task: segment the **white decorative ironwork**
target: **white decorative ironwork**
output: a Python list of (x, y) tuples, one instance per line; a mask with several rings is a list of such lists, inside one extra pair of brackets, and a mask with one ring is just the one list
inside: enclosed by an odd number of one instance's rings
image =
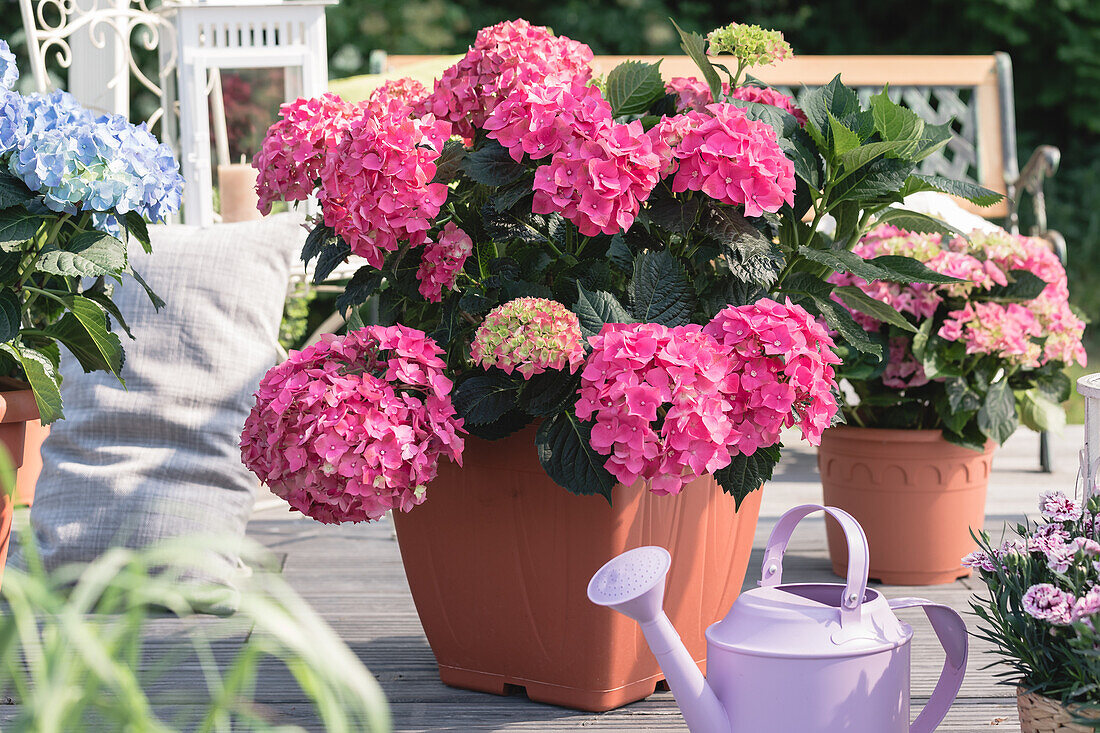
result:
[(1100, 492), (1097, 480), (1100, 473), (1100, 372), (1080, 377), (1077, 383), (1077, 390), (1085, 399), (1085, 445), (1081, 451), (1080, 458), (1081, 462), (1080, 473), (1085, 482), (1084, 495), (1087, 498)]
[[(51, 86), (46, 64), (51, 55), (60, 68), (71, 69), (74, 57), (71, 41), (78, 32), (86, 33), (95, 49), (105, 50), (113, 39), (121, 56), (107, 84), (109, 89), (126, 88), (131, 78), (158, 98), (160, 103), (147, 120), (150, 127), (161, 124), (160, 137), (170, 143), (173, 125), (165, 119), (166, 111), (171, 110), (168, 89), (177, 67), (178, 49), (175, 27), (149, 7), (145, 0), (124, 0), (120, 3), (101, 0), (19, 0), (27, 38), (32, 72), (38, 91), (45, 94)], [(145, 50), (158, 52), (158, 69), (155, 82), (139, 65), (134, 55), (134, 46)], [(128, 108), (104, 110), (129, 116)]]

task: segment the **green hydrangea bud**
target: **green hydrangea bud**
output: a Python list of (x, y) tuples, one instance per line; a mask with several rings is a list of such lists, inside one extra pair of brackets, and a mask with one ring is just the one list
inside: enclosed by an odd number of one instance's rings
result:
[(784, 39), (783, 35), (780, 31), (768, 30), (756, 25), (734, 23), (714, 30), (708, 34), (709, 47), (708, 54), (714, 56), (722, 54), (731, 54), (746, 67), (765, 65), (793, 56), (792, 48)]

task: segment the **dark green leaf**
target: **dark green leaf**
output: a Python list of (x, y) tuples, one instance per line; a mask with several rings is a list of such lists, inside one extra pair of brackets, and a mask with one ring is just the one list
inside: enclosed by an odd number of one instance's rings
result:
[(949, 406), (952, 411), (959, 412), (974, 412), (981, 408), (981, 398), (975, 391), (971, 389), (964, 378), (956, 377), (944, 381)]
[(521, 177), (526, 169), (512, 158), (508, 150), (495, 140), (489, 140), (478, 150), (467, 153), (461, 164), (461, 168), (472, 181), (490, 186), (502, 186), (510, 183)]
[(869, 164), (845, 174), (835, 183), (830, 196), (830, 203), (847, 199), (883, 199), (900, 191), (915, 164), (901, 159), (877, 158)]
[(0, 168), (0, 209), (5, 209), (23, 204), (32, 200), (35, 196), (22, 181), (10, 173), (6, 166)]
[(881, 93), (870, 98), (870, 104), (873, 115), (875, 129), (885, 141), (903, 141), (915, 147), (913, 143), (922, 137), (925, 125), (924, 121), (920, 116), (889, 99), (886, 88)]
[(665, 85), (659, 70), (660, 62), (649, 64), (637, 61), (626, 61), (615, 67), (607, 76), (605, 88), (605, 97), (611, 106), (614, 116), (640, 114), (647, 111), (654, 102), (665, 94)]
[(823, 297), (814, 295), (811, 299), (815, 310), (823, 317), (830, 328), (838, 332), (844, 341), (859, 351), (881, 358), (884, 352), (881, 344), (875, 340), (854, 320), (849, 312), (841, 305), (827, 296)]
[(808, 119), (808, 123), (825, 141), (831, 141), (831, 132), (828, 117), (830, 113), (838, 119), (843, 119), (851, 114), (857, 113), (860, 109), (858, 98), (854, 91), (843, 85), (839, 74), (826, 85), (812, 89), (801, 96), (799, 100), (799, 105)]
[(431, 182), (448, 184), (452, 182), (457, 176), (466, 153), (465, 145), (459, 140), (453, 139), (446, 142), (436, 163), (436, 173)]
[(512, 410), (493, 422), (483, 425), (468, 424), (464, 426), (469, 434), (486, 440), (497, 440), (513, 434), (529, 424), (532, 418), (527, 412), (519, 408)]
[(1036, 431), (1049, 431), (1058, 434), (1062, 433), (1066, 424), (1066, 414), (1061, 404), (1053, 401), (1037, 387), (1019, 394), (1020, 421), (1026, 426)]
[(736, 508), (740, 507), (742, 501), (753, 491), (760, 489), (763, 483), (771, 479), (774, 469), (780, 458), (780, 446), (759, 447), (751, 456), (737, 454), (732, 456), (730, 465), (715, 472), (714, 477), (725, 492), (734, 496)]
[(0, 211), (0, 247), (7, 251), (20, 248), (22, 244), (32, 238), (46, 221), (44, 217), (30, 213), (22, 208), (11, 208)]
[(840, 155), (840, 162), (846, 171), (854, 171), (881, 157), (895, 157), (907, 148), (912, 146), (911, 141), (881, 141), (866, 144), (847, 151)]
[(939, 233), (949, 237), (958, 236), (964, 236), (962, 232), (939, 219), (922, 213), (909, 211), (897, 208), (888, 208), (877, 217), (875, 225), (890, 224), (910, 232), (921, 233)]
[(915, 333), (917, 329), (901, 314), (889, 304), (871, 297), (855, 286), (842, 286), (834, 289), (834, 293), (850, 308), (881, 321), (898, 327), (906, 331)]
[(82, 292), (84, 296), (94, 301), (102, 307), (112, 319), (113, 318), (122, 329), (133, 341), (134, 337), (124, 317), (118, 307), (112, 299), (110, 294), (101, 287), (95, 287)]
[(887, 273), (884, 277), (877, 278), (902, 283), (924, 283), (947, 284), (961, 282), (959, 279), (933, 271), (915, 259), (899, 255), (883, 255), (866, 261)]
[(717, 71), (710, 61), (706, 52), (707, 42), (706, 37), (694, 32), (688, 33), (684, 31), (670, 18), (681, 40), (681, 47), (689, 57), (693, 60), (700, 70), (711, 92), (711, 101), (721, 99), (722, 83)]
[(578, 420), (570, 410), (557, 414), (545, 420), (539, 428), (536, 437), (536, 446), (540, 462), (547, 474), (554, 482), (576, 495), (602, 495), (610, 505), (612, 490), (618, 482), (604, 466), (606, 458), (597, 454), (590, 444), (591, 425)]
[(362, 316), (358, 307), (353, 307), (348, 311), (345, 326), (346, 333), (351, 333), (363, 329), (366, 325), (363, 320)]
[(1011, 282), (1004, 286), (993, 286), (982, 299), (1003, 301), (1022, 302), (1033, 300), (1041, 294), (1048, 284), (1032, 272), (1025, 270), (1011, 270), (1008, 274)]
[(484, 373), (472, 372), (455, 386), (452, 396), (452, 401), (458, 414), (468, 425), (484, 425), (494, 422), (516, 407), (518, 391), (521, 385), (517, 380), (497, 370), (489, 370)]
[(349, 309), (363, 304), (381, 288), (384, 280), (382, 272), (368, 265), (362, 267), (357, 270), (343, 291), (338, 297), (335, 304), (338, 312), (343, 313)]
[(338, 237), (328, 240), (321, 250), (317, 258), (313, 280), (314, 284), (322, 284), (335, 269), (345, 262), (351, 253), (351, 248), (342, 238)]
[(721, 257), (737, 279), (759, 285), (765, 288), (770, 287), (775, 281), (784, 264), (782, 254), (773, 241), (762, 233), (746, 219), (730, 207), (712, 207), (705, 212), (702, 230), (723, 246)]
[(52, 361), (46, 356), (29, 347), (17, 348), (5, 342), (0, 348), (14, 357), (21, 365), (27, 381), (32, 389), (39, 412), (39, 418), (43, 425), (47, 425), (63, 417), (61, 396), (59, 389), (60, 378)]
[(156, 294), (140, 274), (140, 273), (128, 266), (127, 274), (131, 275), (138, 284), (143, 288), (151, 302), (157, 312), (165, 306), (165, 302)]
[(946, 429), (942, 431), (943, 437), (949, 442), (976, 451), (983, 451), (985, 447), (986, 438), (974, 423), (968, 421), (960, 432), (956, 432)]
[(694, 198), (684, 201), (668, 196), (659, 197), (655, 196), (650, 201), (647, 210), (650, 221), (669, 232), (683, 236), (687, 234), (695, 224), (701, 204), (701, 198)]
[(580, 368), (574, 374), (566, 370), (549, 370), (532, 376), (523, 386), (521, 400), (526, 411), (535, 417), (546, 417), (571, 408), (578, 399), (577, 392), (580, 382)]
[[(933, 190), (960, 197), (982, 207), (992, 206), (1003, 199), (1003, 195), (974, 183), (967, 181), (960, 181), (936, 175), (913, 174), (910, 178), (920, 182), (924, 186), (916, 190)], [(907, 190), (907, 193), (917, 192)]]
[(78, 360), (85, 372), (108, 371), (122, 382), (120, 374), (124, 357), (121, 342), (118, 336), (108, 330), (105, 311), (94, 301), (77, 295), (58, 296), (69, 310), (59, 321), (42, 329), (48, 335), (63, 344)]
[(152, 248), (148, 228), (146, 222), (141, 215), (136, 212), (132, 211), (127, 213), (123, 219), (123, 223), (127, 232), (138, 241), (142, 248), (147, 253), (152, 253)]
[[(860, 148), (860, 138), (856, 132), (848, 128), (842, 123), (831, 113), (827, 113), (828, 122), (833, 141), (834, 155), (839, 156), (843, 162), (847, 153)], [(858, 165), (854, 165), (850, 167), (858, 167)]]
[(1015, 431), (1018, 424), (1015, 398), (1008, 386), (1007, 380), (1003, 379), (990, 385), (977, 416), (977, 424), (983, 435), (999, 444), (1003, 444)]
[(835, 249), (825, 250), (818, 250), (803, 246), (797, 251), (800, 255), (812, 261), (826, 266), (835, 271), (851, 273), (868, 281), (883, 280), (904, 283), (926, 282), (935, 283), (952, 283), (961, 281), (931, 270), (915, 259), (894, 255), (886, 255), (867, 260), (852, 251)]
[(509, 210), (526, 197), (531, 195), (533, 191), (532, 186), (532, 181), (528, 178), (520, 178), (520, 179), (499, 189), (493, 196), (491, 200), (495, 211), (501, 212), (505, 212)]
[(613, 295), (604, 291), (589, 292), (578, 282), (578, 298), (573, 308), (578, 317), (585, 336), (593, 336), (598, 334), (606, 323), (632, 323), (636, 322)]
[(127, 264), (126, 244), (114, 237), (101, 231), (89, 231), (79, 233), (70, 239), (65, 249), (58, 249), (52, 245), (46, 245), (35, 264), (37, 271), (68, 277), (94, 277), (125, 272)]
[(626, 273), (632, 272), (634, 255), (621, 233), (617, 233), (612, 236), (607, 253), (608, 260), (619, 270)]
[(658, 252), (647, 251), (640, 253), (635, 259), (633, 275), (628, 288), (634, 317), (640, 322), (657, 323), (667, 326), (685, 325), (689, 322), (694, 305), (694, 293), (681, 265), (666, 249)]
[(301, 255), (301, 260), (306, 263), (319, 256), (323, 249), (331, 243), (336, 237), (334, 229), (323, 224), (318, 224), (307, 236)]
[(6, 343), (12, 341), (18, 334), (20, 327), (20, 301), (18, 296), (9, 289), (0, 290), (0, 343)]

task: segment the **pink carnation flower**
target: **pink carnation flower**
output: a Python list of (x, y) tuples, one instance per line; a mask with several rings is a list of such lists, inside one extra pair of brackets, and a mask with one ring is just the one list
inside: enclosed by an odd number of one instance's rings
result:
[(1084, 621), (1091, 626), (1093, 625), (1092, 617), (1100, 613), (1100, 586), (1094, 586), (1074, 602), (1073, 608), (1071, 614), (1071, 621)]
[(722, 203), (743, 205), (746, 216), (755, 217), (767, 212), (777, 212), (784, 203), (793, 204), (795, 182), (793, 164), (779, 148), (773, 128), (764, 123), (748, 119), (743, 109), (729, 104), (714, 104), (706, 106), (706, 112), (689, 112), (686, 116), (694, 123), (671, 153), (678, 162), (672, 187), (674, 193), (689, 190), (701, 191)]
[(1025, 612), (1034, 618), (1050, 622), (1055, 625), (1066, 625), (1071, 623), (1075, 598), (1071, 595), (1050, 584), (1045, 583), (1031, 586), (1023, 597), (1022, 602)]
[(473, 251), (473, 243), (470, 237), (453, 222), (447, 222), (440, 233), (438, 242), (428, 241), (425, 245), (422, 260), (417, 272), (417, 277), (420, 282), (419, 291), (424, 298), (432, 302), (441, 302), (443, 291), (452, 289), (459, 273), (462, 269), (467, 258)]
[(510, 301), (491, 310), (476, 332), (471, 348), (471, 359), (485, 368), (496, 367), (509, 374), (515, 369), (526, 379), (549, 369), (575, 371), (584, 361), (585, 353), (579, 319), (561, 303), (549, 299), (526, 297)]
[(253, 165), (258, 171), (257, 189), (260, 212), (268, 214), (274, 201), (304, 201), (314, 192), (327, 152), (334, 149), (345, 136), (350, 126), (364, 114), (365, 106), (345, 102), (336, 94), (326, 93), (315, 99), (299, 99), (281, 106), (278, 120), (268, 129), (259, 151), (253, 159)]
[(459, 434), (463, 421), (456, 417), (450, 397), (452, 382), (443, 375), (442, 349), (422, 332), (399, 325), (390, 327), (370, 326), (341, 337), (330, 335), (301, 351), (292, 351), (288, 360), (270, 370), (262, 379), (240, 440), (243, 463), (294, 509), (325, 523), (374, 521), (390, 510), (408, 511), (425, 500), (426, 485), (435, 478), (440, 456), (461, 463), (463, 441)]
[(996, 572), (997, 566), (991, 557), (985, 551), (977, 550), (963, 557), (961, 561), (962, 566), (975, 569), (986, 572)]
[(459, 62), (445, 71), (437, 81), (426, 107), (437, 117), (452, 122), (456, 133), (470, 140), (497, 105), (515, 91), (529, 84), (552, 86), (587, 80), (591, 75), (592, 51), (588, 46), (565, 37), (557, 37), (547, 28), (532, 25), (525, 20), (519, 19), (484, 28), (479, 31), (473, 45)]
[(404, 240), (412, 246), (422, 245), (450, 189), (444, 184), (431, 182), (436, 172), (436, 161), (450, 132), (450, 124), (436, 120), (430, 115), (415, 119), (407, 117), (407, 109), (399, 105), (395, 111), (368, 114), (355, 122), (337, 148), (328, 154), (322, 173), (321, 199), (326, 224), (334, 228), (355, 253), (373, 266), (381, 269), (386, 252), (396, 251)]
[(1082, 506), (1062, 492), (1053, 490), (1041, 493), (1039, 505), (1041, 516), (1050, 521), (1076, 521), (1082, 517)]

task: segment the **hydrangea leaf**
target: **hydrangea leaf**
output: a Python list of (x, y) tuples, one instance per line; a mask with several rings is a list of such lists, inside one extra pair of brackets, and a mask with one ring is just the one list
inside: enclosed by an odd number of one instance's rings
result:
[(108, 330), (105, 311), (96, 303), (82, 295), (54, 296), (70, 310), (59, 321), (42, 329), (45, 334), (63, 344), (78, 360), (85, 372), (107, 371), (124, 383), (120, 375), (124, 356), (120, 338)]
[(717, 100), (721, 98), (722, 82), (706, 51), (707, 41), (705, 37), (697, 33), (683, 31), (674, 20), (671, 21), (681, 40), (681, 47), (689, 57), (693, 60), (700, 70), (711, 92), (711, 100)]
[(605, 324), (612, 323), (632, 323), (637, 322), (614, 296), (604, 291), (597, 291), (593, 292), (586, 290), (582, 284), (578, 283), (578, 298), (572, 310), (577, 314), (584, 336), (593, 336), (598, 334)]
[(890, 224), (913, 233), (938, 233), (950, 237), (959, 236), (967, 239), (965, 234), (956, 228), (937, 218), (925, 214), (892, 207), (881, 213), (876, 220), (876, 225)]
[(637, 321), (659, 323), (668, 327), (688, 324), (694, 305), (693, 290), (679, 262), (666, 250), (641, 252), (635, 259), (633, 276), (628, 289), (634, 317)]
[(473, 372), (455, 386), (452, 396), (452, 401), (458, 414), (468, 425), (486, 425), (499, 419), (516, 407), (520, 382), (498, 370), (493, 369), (483, 373)]
[(62, 400), (59, 388), (59, 376), (56, 368), (49, 358), (28, 347), (17, 348), (9, 344), (0, 344), (0, 348), (17, 360), (21, 366), (34, 395), (39, 414), (39, 418), (43, 425), (47, 425), (63, 417)]
[(604, 466), (606, 459), (597, 453), (590, 445), (591, 425), (578, 419), (572, 412), (567, 410), (550, 417), (541, 424), (536, 435), (536, 446), (541, 465), (551, 479), (571, 493), (578, 495), (602, 495), (611, 505), (611, 493), (617, 482)]
[(903, 193), (907, 195), (921, 191), (936, 191), (960, 197), (982, 207), (992, 206), (1005, 198), (1002, 194), (968, 181), (960, 181), (936, 175), (913, 174), (908, 179)]
[(614, 116), (640, 114), (648, 110), (657, 99), (665, 94), (665, 86), (660, 71), (660, 62), (650, 64), (637, 61), (626, 61), (615, 67), (607, 76), (605, 87), (606, 98), (610, 105)]
[(147, 223), (141, 215), (136, 212), (132, 211), (126, 213), (123, 223), (128, 234), (137, 240), (146, 253), (152, 253), (152, 248)]
[(856, 93), (842, 83), (839, 73), (827, 84), (808, 91), (799, 98), (799, 105), (807, 117), (810, 130), (817, 133), (825, 143), (825, 147), (830, 147), (832, 142), (831, 131), (828, 118), (829, 114), (841, 120), (852, 114), (859, 112), (860, 106)]
[(37, 215), (20, 208), (11, 208), (0, 211), (0, 249), (7, 251), (19, 250), (24, 243), (34, 237), (46, 220), (43, 216)]
[(1041, 294), (1049, 284), (1029, 270), (1016, 269), (1008, 272), (1010, 282), (1004, 286), (994, 286), (982, 299), (1005, 302), (1021, 302), (1033, 300)]
[(362, 305), (382, 287), (384, 279), (381, 271), (369, 265), (358, 269), (337, 299), (335, 305), (338, 312), (342, 313), (355, 306)]
[(772, 240), (761, 232), (751, 223), (732, 208), (712, 206), (706, 212), (703, 224), (704, 231), (722, 244), (723, 250), (720, 256), (735, 277), (739, 280), (768, 288), (774, 283), (783, 267), (783, 255)]
[(977, 426), (986, 437), (993, 440), (998, 444), (1003, 444), (1015, 431), (1018, 425), (1015, 396), (1009, 387), (1007, 379), (1003, 379), (990, 385), (977, 416)]
[(336, 235), (333, 228), (322, 224), (318, 224), (308, 234), (301, 253), (301, 261), (308, 263), (319, 255), (329, 242), (334, 239)]
[(495, 140), (490, 140), (479, 149), (467, 154), (461, 163), (461, 168), (466, 175), (475, 182), (490, 186), (504, 186), (520, 178), (526, 171), (525, 167), (514, 160), (510, 155), (508, 150)]
[(334, 270), (346, 261), (351, 253), (351, 247), (340, 237), (334, 237), (327, 240), (318, 255), (313, 280), (314, 284), (321, 284), (329, 277)]
[(35, 264), (36, 270), (51, 274), (68, 277), (93, 277), (124, 272), (127, 266), (127, 258), (126, 245), (120, 240), (106, 233), (97, 231), (87, 231), (75, 235), (66, 245), (64, 250), (51, 245), (44, 248)]
[(6, 289), (0, 292), (0, 343), (6, 343), (11, 341), (18, 335), (20, 327), (20, 302), (18, 297), (12, 290)]
[(834, 289), (834, 293), (851, 309), (872, 317), (879, 321), (887, 323), (909, 332), (916, 333), (917, 329), (900, 313), (889, 304), (871, 297), (855, 286), (842, 286)]
[(24, 204), (34, 199), (35, 195), (22, 181), (10, 173), (6, 168), (0, 170), (0, 210)]
[(1047, 431), (1059, 434), (1063, 433), (1066, 423), (1066, 414), (1061, 404), (1051, 400), (1041, 389), (1033, 388), (1022, 392), (1018, 396), (1020, 419), (1024, 425), (1036, 431)]
[(736, 508), (740, 508), (742, 501), (753, 491), (760, 489), (763, 483), (771, 479), (774, 469), (780, 459), (781, 445), (766, 447), (760, 447), (751, 455), (738, 454), (731, 456), (731, 464), (715, 472), (714, 477), (724, 491), (734, 497)]

